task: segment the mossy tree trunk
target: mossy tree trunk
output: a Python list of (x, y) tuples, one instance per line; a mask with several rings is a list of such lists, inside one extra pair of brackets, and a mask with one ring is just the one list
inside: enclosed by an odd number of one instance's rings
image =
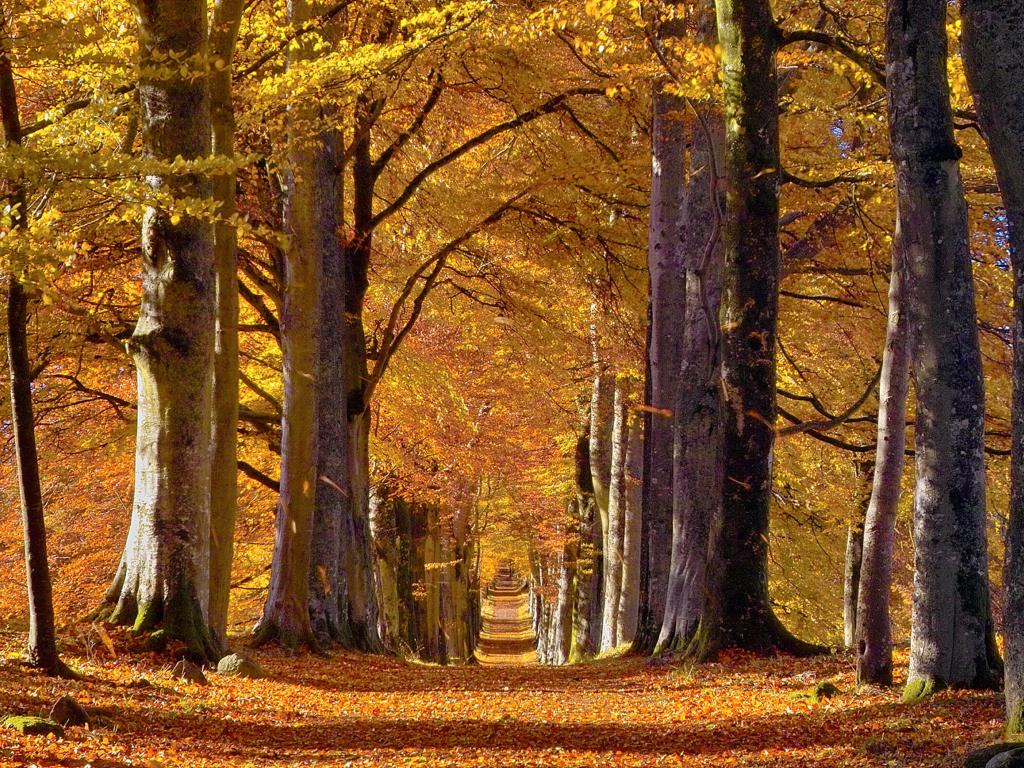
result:
[(1013, 371), (1010, 511), (1005, 537), (1004, 587), (1005, 591), (1003, 629), (1005, 660), (1005, 692), (1009, 734), (1024, 734), (1024, 127), (1020, 124), (1024, 106), (1024, 7), (1014, 0), (962, 0), (963, 39), (962, 51), (967, 77), (995, 166), (1007, 218), (1009, 247), (1014, 280), (1013, 309)]
[(917, 399), (915, 460), (916, 464), (914, 532), (915, 566), (910, 668), (905, 696), (910, 701), (947, 686), (980, 688), (997, 686), (1000, 662), (995, 651), (989, 595), (985, 516), (984, 391), (976, 318), (966, 205), (959, 170), (960, 149), (955, 142), (947, 72), (946, 4), (940, 0), (888, 0), (886, 20), (886, 60), (890, 141), (896, 173), (900, 238), (895, 247), (903, 254), (907, 280), (912, 373)]
[[(128, 538), (118, 571), (107, 597), (116, 604), (110, 618), (116, 623), (132, 624), (137, 631), (161, 630), (163, 637), (183, 641), (198, 658), (215, 659), (220, 650), (206, 618), (209, 592), (212, 386), (215, 319), (214, 227), (189, 211), (182, 212), (148, 208), (142, 220), (142, 296), (139, 319), (129, 345), (137, 370), (138, 400), (134, 503)], [(160, 0), (136, 5), (141, 63), (139, 89), (144, 154), (169, 163), (180, 157), (188, 161), (209, 156), (211, 148), (209, 81), (207, 73), (168, 76), (160, 63), (170, 55), (187, 62), (204, 62), (208, 51), (207, 10), (204, 0)], [(211, 199), (211, 180), (198, 174), (169, 172), (148, 177), (153, 190), (181, 199)]]

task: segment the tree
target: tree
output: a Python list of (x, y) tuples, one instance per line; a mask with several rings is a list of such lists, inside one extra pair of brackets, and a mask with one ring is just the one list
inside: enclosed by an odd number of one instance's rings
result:
[[(907, 312), (902, 253), (894, 248), (890, 277), (886, 336), (879, 390), (879, 408), (877, 428), (877, 444), (870, 499), (864, 521), (863, 540), (857, 595), (855, 646), (857, 654), (857, 677), (860, 682), (888, 685), (892, 684), (892, 635), (890, 615), (890, 596), (892, 580), (892, 561), (905, 449), (907, 394), (909, 382), (909, 353), (907, 331)], [(902, 242), (897, 231), (896, 242)]]
[(965, 202), (959, 170), (960, 149), (955, 141), (947, 75), (946, 5), (939, 0), (889, 0), (886, 17), (886, 61), (890, 140), (897, 181), (899, 250), (906, 266), (912, 374), (916, 393), (915, 571), (910, 670), (904, 699), (913, 700), (945, 687), (994, 687), (999, 673), (989, 599), (985, 521), (984, 395)]
[[(281, 446), (281, 477), (270, 587), (262, 617), (253, 632), (258, 643), (276, 639), (289, 648), (300, 643), (313, 646), (317, 643), (311, 621), (310, 586), (316, 566), (331, 567), (313, 560), (313, 527), (318, 478), (319, 351), (321, 347), (321, 287), (325, 258), (338, 247), (336, 239), (338, 203), (334, 134), (316, 132), (317, 114), (314, 106), (296, 104), (289, 115), (290, 141), (285, 182), (285, 225), (290, 238), (284, 258), (284, 304), (281, 321), (284, 386)], [(293, 28), (307, 24), (312, 16), (312, 5), (304, 0), (297, 0), (288, 7)], [(295, 67), (313, 54), (313, 41), (308, 37), (290, 48), (289, 65)], [(318, 544), (333, 544), (318, 538)]]
[[(61, 661), (57, 647), (51, 581), (48, 560), (43, 500), (37, 451), (31, 387), (33, 377), (29, 354), (27, 329), (29, 297), (18, 270), (25, 272), (28, 264), (11, 263), (8, 268), (7, 337), (8, 362), (15, 450), (22, 517), (28, 597), (29, 619), (27, 654), (29, 663), (50, 675), (74, 678), (74, 673)], [(0, 118), (2, 122), (5, 146), (10, 150), (21, 145), (21, 127), (16, 86), (11, 59), (12, 21), (0, 8)], [(28, 198), (21, 180), (9, 179), (5, 182), (14, 228), (22, 230), (27, 228)]]
[[(215, 332), (212, 408), (212, 444), (209, 599), (209, 623), (219, 642), (226, 643), (234, 533), (237, 503), (237, 451), (239, 390), (237, 252), (237, 228), (232, 220), (236, 211), (236, 176), (233, 170), (218, 174), (214, 181), (213, 198), (220, 204), (217, 213), (220, 220), (214, 228), (217, 314)], [(230, 162), (234, 160), (235, 124), (232, 91), (233, 62), (243, 7), (241, 0), (215, 0), (210, 33), (210, 54), (224, 65), (211, 71), (210, 81), (212, 153)]]
[(604, 567), (601, 651), (614, 649), (619, 643), (618, 630), (619, 618), (618, 614), (622, 588), (623, 572), (623, 544), (626, 498), (626, 460), (628, 449), (629, 395), (627, 379), (620, 375), (615, 378), (613, 393), (613, 411), (608, 499), (607, 532), (604, 543)]
[(1009, 519), (1005, 533), (1004, 587), (1005, 591), (1003, 632), (1005, 659), (1005, 690), (1008, 722), (1007, 731), (1011, 734), (1024, 732), (1024, 564), (1024, 164), (1024, 134), (1016, 117), (1024, 106), (1024, 64), (1020, 44), (1024, 30), (1024, 17), (1018, 4), (1001, 0), (965, 0), (960, 4), (963, 23), (962, 53), (967, 77), (992, 158), (1005, 209), (1013, 284), (1012, 420)]
[(764, 0), (724, 0), (717, 5), (718, 35), (722, 51), (725, 123), (724, 181), (727, 201), (723, 226), (725, 273), (722, 299), (724, 404), (724, 465), (722, 525), (715, 544), (715, 556), (721, 559), (721, 577), (711, 590), (720, 602), (719, 627), (711, 630), (710, 647), (735, 647), (764, 652), (778, 649), (802, 654), (812, 650), (789, 633), (774, 614), (768, 595), (767, 559), (776, 412), (776, 349), (780, 271), (779, 232), (779, 179), (778, 86), (774, 29), (770, 5)]
[[(682, 330), (678, 320), (684, 304), (683, 203), (686, 133), (683, 121), (686, 107), (684, 99), (672, 92), (669, 75), (663, 74), (653, 85), (651, 150), (652, 173), (648, 240), (649, 316), (645, 402), (650, 406), (644, 415), (645, 453), (644, 467), (642, 567), (639, 618), (633, 649), (647, 654), (655, 647), (663, 620), (669, 571), (673, 488), (673, 414), (681, 360)], [(669, 21), (659, 25), (658, 34), (664, 39), (677, 39), (684, 33), (679, 21)]]
[[(139, 319), (128, 346), (137, 368), (138, 396), (135, 487), (131, 526), (120, 565), (107, 597), (114, 605), (111, 622), (133, 625), (137, 633), (160, 629), (163, 638), (183, 641), (200, 658), (216, 659), (220, 649), (207, 621), (209, 577), (211, 457), (210, 447), (215, 309), (214, 235), (201, 206), (211, 198), (210, 179), (193, 167), (182, 171), (170, 166), (177, 160), (196, 161), (211, 154), (209, 80), (205, 72), (170, 73), (165, 63), (170, 55), (203, 69), (207, 48), (207, 21), (205, 0), (161, 1), (136, 5), (141, 67), (139, 86), (144, 151), (167, 168), (148, 177), (156, 203), (147, 209), (142, 220), (143, 293)], [(176, 200), (185, 205), (184, 212), (166, 208)]]
[[(688, 111), (692, 115), (685, 125), (689, 145), (683, 193), (683, 337), (674, 410), (673, 501), (671, 556), (665, 612), (656, 649), (663, 651), (688, 651), (699, 659), (712, 617), (708, 591), (712, 554), (710, 547), (714, 528), (720, 524), (722, 473), (721, 334), (718, 323), (723, 267), (721, 228), (724, 204), (721, 178), (724, 127), (720, 110), (716, 105), (688, 103)], [(715, 18), (709, 5), (698, 15), (691, 31), (698, 44), (710, 47), (715, 43)], [(675, 88), (683, 86), (676, 77)]]

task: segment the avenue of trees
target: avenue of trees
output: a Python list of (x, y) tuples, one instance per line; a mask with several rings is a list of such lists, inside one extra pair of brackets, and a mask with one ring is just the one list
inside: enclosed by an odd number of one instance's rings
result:
[[(83, 615), (128, 628), (149, 646), (215, 663), (235, 642), (401, 654), (444, 663), (471, 663), (479, 631), (481, 587), (510, 551), (524, 556), (541, 661), (563, 665), (622, 649), (700, 663), (727, 649), (806, 656), (829, 650), (793, 591), (829, 589), (835, 580), (804, 562), (795, 589), (780, 584), (770, 531), (781, 525), (818, 536), (825, 502), (841, 520), (842, 594), (830, 603), (861, 682), (892, 685), (897, 624), (892, 596), (910, 595), (908, 702), (945, 688), (1005, 688), (1009, 730), (1024, 731), (1024, 357), (1015, 342), (1024, 332), (1024, 13), (1015, 0), (860, 0), (851, 7), (765, 0), (545, 3), (175, 0), (90, 5), (61, 0), (0, 5), (0, 106), (4, 136), (0, 261), (7, 272), (8, 436), (23, 521), (31, 663), (63, 676), (56, 624)], [(61, 572), (51, 581), (46, 532), (61, 503), (96, 509), (101, 492), (130, 482), (131, 505), (60, 522)], [(900, 558), (906, 505), (912, 505), (912, 562)]]

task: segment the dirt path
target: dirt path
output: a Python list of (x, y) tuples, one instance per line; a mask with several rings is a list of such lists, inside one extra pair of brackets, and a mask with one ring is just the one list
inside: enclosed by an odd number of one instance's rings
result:
[(500, 573), (489, 587), (483, 600), (481, 614), (482, 624), (479, 643), (475, 655), (480, 664), (487, 666), (515, 664), (537, 664), (536, 639), (529, 610), (527, 585), (522, 579), (516, 578), (509, 569)]
[[(0, 663), (0, 712), (38, 714), (64, 691), (105, 716), (108, 724), (93, 730), (69, 729), (63, 740), (21, 736), (0, 728), (0, 766), (36, 765), (75, 768), (250, 766), (430, 766), (435, 768), (482, 766), (768, 766), (798, 768), (911, 766), (960, 766), (965, 749), (996, 738), (1001, 720), (1001, 700), (994, 694), (941, 694), (925, 705), (899, 705), (899, 690), (854, 694), (848, 657), (814, 661), (737, 659), (700, 668), (693, 676), (628, 658), (553, 669), (542, 665), (447, 668), (410, 665), (394, 659), (338, 653), (329, 658), (264, 651), (257, 656), (272, 676), (266, 681), (211, 677), (208, 688), (174, 681), (156, 658), (124, 656), (101, 662), (72, 659), (90, 678), (84, 682), (62, 683), (29, 673), (9, 660)], [(791, 695), (823, 680), (835, 681), (842, 693), (818, 704), (793, 701)], [(140, 676), (151, 684), (138, 688)]]

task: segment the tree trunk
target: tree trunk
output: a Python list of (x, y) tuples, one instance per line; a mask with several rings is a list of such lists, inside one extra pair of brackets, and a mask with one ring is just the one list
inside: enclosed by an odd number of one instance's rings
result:
[(768, 0), (721, 0), (717, 5), (718, 33), (722, 54), (725, 101), (725, 181), (727, 204), (724, 226), (725, 272), (722, 304), (725, 443), (722, 524), (715, 550), (722, 566), (720, 583), (713, 588), (721, 607), (719, 630), (708, 647), (736, 647), (758, 652), (786, 651), (807, 652), (809, 648), (792, 637), (777, 619), (769, 601), (767, 563), (776, 408), (776, 344), (780, 271), (778, 89), (772, 13)]
[(329, 132), (313, 140), (317, 157), (316, 179), (323, 205), (319, 219), (318, 249), (322, 260), (318, 325), (320, 333), (316, 382), (318, 443), (310, 580), (310, 614), (313, 631), (321, 643), (335, 641), (351, 646), (352, 636), (348, 620), (348, 583), (344, 559), (353, 534), (350, 518), (351, 494), (349, 463), (350, 447), (343, 371), (346, 339), (343, 325), (345, 278), (341, 247), (338, 238), (340, 198), (338, 167), (340, 146), (338, 133)]
[[(337, 207), (334, 154), (325, 136), (311, 141), (297, 133), (292, 135), (285, 180), (285, 223), (290, 239), (284, 262), (284, 295), (281, 326), (284, 390), (282, 422), (280, 488), (270, 586), (262, 617), (253, 632), (258, 643), (276, 639), (288, 648), (300, 644), (317, 645), (311, 620), (311, 570), (318, 564), (313, 557), (314, 498), (317, 493), (318, 447), (318, 388), (321, 309), (321, 287), (324, 260), (333, 246)], [(307, 0), (293, 0), (289, 6), (291, 24), (296, 27), (306, 24), (313, 13)], [(289, 48), (289, 64), (313, 56), (309, 42)], [(307, 107), (296, 106), (290, 121), (296, 132), (310, 116)]]
[[(627, 441), (624, 520), (623, 527), (623, 553), (622, 582), (618, 615), (618, 633), (619, 644), (632, 643), (636, 633), (639, 603), (639, 590), (641, 559), (641, 506), (644, 442), (642, 418), (634, 414), (630, 421)], [(574, 573), (569, 576), (571, 582)]]
[[(29, 663), (51, 675), (75, 676), (61, 660), (57, 649), (51, 580), (48, 563), (44, 509), (35, 435), (31, 384), (32, 378), (27, 335), (28, 296), (16, 270), (25, 269), (28, 264), (10, 264), (8, 268), (7, 345), (10, 382), (12, 421), (23, 524), (29, 616), (27, 655)], [(0, 45), (0, 113), (6, 146), (17, 145), (22, 141), (16, 89), (5, 30), (9, 21), (0, 11), (0, 29), (5, 29)], [(18, 229), (27, 229), (26, 193), (20, 182), (9, 178), (5, 185), (14, 226)]]
[[(871, 496), (865, 518), (858, 592), (856, 643), (858, 682), (892, 685), (892, 642), (890, 616), (890, 599), (895, 532), (904, 462), (907, 400), (909, 381), (909, 351), (907, 331), (907, 313), (902, 258), (894, 247), (889, 290), (888, 319), (879, 390), (879, 408), (877, 426), (877, 444)], [(898, 231), (895, 240), (901, 241)]]
[(866, 515), (871, 496), (873, 464), (868, 461), (857, 461), (855, 469), (859, 492), (854, 509), (854, 517), (848, 525), (844, 572), (844, 644), (847, 649), (854, 649), (856, 642), (858, 595), (863, 556)]
[(347, 405), (349, 452), (348, 500), (349, 504), (348, 521), (343, 523), (351, 526), (351, 539), (346, 542), (347, 551), (342, 553), (347, 575), (348, 614), (354, 645), (362, 650), (375, 651), (381, 647), (376, 631), (378, 610), (373, 583), (373, 568), (368, 519), (369, 467), (369, 403), (366, 397), (368, 375), (366, 341), (363, 325), (363, 310), (368, 281), (369, 262), (372, 244), (371, 224), (375, 177), (370, 156), (370, 126), (362, 108), (356, 120), (356, 134), (362, 136), (354, 147), (353, 172), (354, 237), (345, 250), (345, 299), (343, 319), (344, 391)]
[(994, 163), (1007, 217), (1009, 246), (1014, 279), (1013, 311), (1014, 315), (1011, 469), (1011, 501), (1005, 539), (1004, 587), (1005, 591), (1003, 633), (1006, 662), (1005, 691), (1009, 734), (1024, 733), (1024, 130), (1019, 121), (1024, 109), (1024, 55), (1020, 46), (1024, 35), (1024, 14), (1016, 0), (962, 0), (963, 38), (962, 52), (967, 76)]
[[(648, 248), (648, 264), (650, 283), (646, 396), (650, 410), (645, 415), (645, 459), (644, 464), (642, 570), (643, 588), (640, 592), (639, 620), (634, 640), (634, 650), (645, 654), (654, 649), (663, 620), (669, 569), (673, 495), (673, 418), (682, 345), (682, 327), (679, 321), (684, 303), (684, 271), (682, 244), (683, 202), (686, 138), (683, 121), (685, 102), (659, 82), (654, 86), (652, 140), (652, 180)], [(672, 25), (663, 25), (662, 34), (676, 37), (681, 31)]]
[(397, 498), (389, 498), (386, 489), (378, 487), (372, 490), (370, 500), (370, 522), (376, 556), (378, 581), (378, 593), (381, 609), (379, 625), (379, 635), (385, 648), (397, 652), (400, 647), (401, 608), (399, 582), (401, 541), (398, 532), (396, 507), (405, 502)]
[(558, 665), (566, 663), (569, 659), (572, 645), (572, 629), (578, 544), (576, 537), (578, 533), (576, 524), (579, 502), (577, 498), (569, 503), (568, 517), (571, 522), (562, 551), (559, 558), (558, 587), (552, 630), (552, 645), (550, 653), (549, 663)]
[(954, 140), (947, 74), (946, 4), (938, 0), (888, 0), (886, 26), (890, 140), (896, 171), (900, 239), (896, 244), (906, 262), (912, 373), (917, 397), (915, 519), (915, 567), (910, 669), (904, 698), (912, 701), (944, 687), (990, 688), (998, 683), (999, 663), (992, 640), (985, 524), (984, 395), (968, 237), (967, 211), (959, 171), (960, 150)]
[(600, 577), (594, 544), (595, 530), (599, 531), (596, 508), (594, 500), (589, 457), (589, 421), (588, 427), (578, 439), (576, 453), (576, 490), (578, 501), (579, 525), (579, 545), (576, 574), (576, 592), (570, 661), (575, 663), (591, 657), (598, 651), (594, 641), (593, 612), (592, 603), (595, 599), (596, 583)]
[[(207, 621), (210, 545), (211, 427), (215, 301), (214, 227), (188, 214), (149, 208), (142, 220), (142, 294), (140, 317), (128, 347), (137, 367), (138, 397), (135, 487), (132, 518), (124, 553), (108, 598), (117, 601), (110, 621), (133, 625), (138, 632), (160, 629), (162, 638), (183, 641), (198, 658), (215, 659), (220, 650)], [(144, 153), (168, 164), (179, 157), (189, 160), (208, 157), (211, 149), (209, 82), (205, 76), (168, 78), (158, 62), (171, 52), (185, 61), (201, 61), (207, 52), (206, 3), (202, 0), (157, 1), (137, 6), (141, 64), (139, 88)], [(166, 173), (148, 177), (153, 190), (179, 198), (209, 199), (212, 193), (210, 180), (198, 174)]]
[[(691, 148), (687, 159), (683, 213), (684, 295), (679, 380), (674, 407), (673, 517), (670, 572), (665, 612), (658, 643), (660, 651), (690, 651), (696, 658), (704, 654), (702, 624), (708, 621), (708, 575), (711, 537), (715, 526), (720, 524), (722, 475), (721, 335), (718, 320), (723, 274), (721, 223), (725, 201), (720, 175), (723, 163), (724, 127), (721, 111), (703, 104), (685, 126)], [(714, 9), (709, 4), (697, 18), (694, 36), (706, 45), (716, 43)]]
[(607, 524), (607, 533), (604, 544), (603, 596), (601, 651), (613, 650), (619, 644), (618, 629), (618, 613), (622, 587), (624, 522), (626, 501), (626, 459), (628, 440), (629, 404), (628, 382), (624, 376), (617, 376), (614, 383), (613, 408), (613, 424), (611, 440), (610, 473)]
[[(234, 533), (237, 505), (237, 441), (239, 388), (238, 355), (237, 231), (232, 219), (236, 212), (236, 179), (234, 172), (217, 175), (213, 183), (214, 198), (219, 204), (218, 215), (223, 221), (214, 227), (214, 255), (216, 267), (216, 318), (214, 352), (210, 521), (209, 623), (218, 641), (226, 646)], [(240, 0), (215, 0), (209, 47), (214, 58), (225, 63), (221, 69), (211, 69), (210, 80), (212, 151), (216, 157), (233, 161), (235, 126), (232, 95), (232, 65), (239, 29), (243, 4)]]

